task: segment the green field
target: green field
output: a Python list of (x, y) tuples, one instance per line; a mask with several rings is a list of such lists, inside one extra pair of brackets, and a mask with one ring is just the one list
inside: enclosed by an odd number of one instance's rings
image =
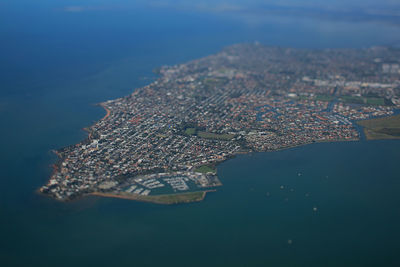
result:
[(376, 105), (385, 105), (385, 100), (384, 98), (374, 97), (369, 97), (351, 96), (342, 96), (340, 99), (342, 102), (356, 104)]
[(205, 173), (211, 172), (215, 173), (216, 171), (216, 169), (211, 166), (207, 165), (202, 165), (204, 166), (201, 166), (195, 169), (194, 172)]
[(207, 78), (203, 80), (204, 88), (204, 90), (209, 91), (207, 90), (212, 90), (217, 87), (221, 87), (222, 86), (228, 82), (228, 79), (224, 78)]
[(369, 105), (385, 105), (385, 103), (384, 98), (383, 98), (367, 97), (366, 99), (366, 103)]
[(197, 130), (196, 132), (196, 128), (188, 128), (186, 129), (185, 130), (185, 134), (188, 135), (192, 135), (196, 134)]
[(346, 103), (360, 104), (364, 104), (364, 98), (357, 96), (343, 96), (339, 99)]
[(200, 131), (197, 135), (200, 137), (208, 139), (212, 139), (223, 140), (227, 141), (232, 139), (235, 136), (231, 134), (219, 134), (207, 132)]
[(198, 191), (200, 192), (193, 192), (177, 194), (163, 195), (145, 196), (141, 196), (137, 199), (140, 200), (146, 200), (154, 203), (161, 204), (173, 204), (184, 203), (201, 201), (204, 197), (206, 193), (202, 191)]
[(203, 200), (207, 192), (208, 191), (199, 191), (195, 192), (181, 193), (175, 194), (153, 195), (146, 195), (148, 196), (142, 195), (132, 194), (124, 192), (101, 193), (97, 192), (91, 194), (95, 195), (105, 197), (119, 198), (133, 200), (148, 202), (159, 204), (175, 204), (182, 203), (197, 202)]
[(192, 127), (187, 127), (189, 128), (185, 128), (183, 132), (184, 134), (189, 136), (192, 135), (196, 135), (199, 137), (207, 139), (212, 139), (223, 140), (227, 141), (232, 139), (235, 136), (231, 134), (220, 134), (202, 131), (201, 132), (198, 128)]
[(334, 98), (333, 96), (329, 95), (317, 95), (315, 99), (318, 101), (326, 101), (328, 102), (333, 100)]
[(368, 140), (381, 139), (400, 139), (400, 115), (395, 115), (397, 116), (393, 116), (381, 118), (366, 120), (359, 121), (358, 124), (364, 127), (364, 132)]

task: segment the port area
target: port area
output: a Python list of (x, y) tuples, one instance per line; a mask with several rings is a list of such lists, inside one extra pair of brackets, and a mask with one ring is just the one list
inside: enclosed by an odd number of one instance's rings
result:
[(98, 190), (90, 195), (109, 197), (113, 197), (150, 202), (160, 204), (172, 204), (194, 202), (203, 200), (207, 192), (214, 191), (216, 190), (209, 190), (209, 188), (220, 186), (222, 185), (215, 173), (186, 172), (180, 171), (178, 172), (164, 173), (160, 173), (137, 176), (131, 178), (127, 178), (117, 184), (116, 181), (104, 182), (98, 186)]

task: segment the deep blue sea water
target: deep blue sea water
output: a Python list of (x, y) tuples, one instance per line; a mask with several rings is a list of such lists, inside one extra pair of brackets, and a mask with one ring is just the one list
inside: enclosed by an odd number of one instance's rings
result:
[(0, 4), (0, 261), (2, 266), (220, 266), (395, 266), (400, 263), (397, 253), (399, 248), (400, 194), (400, 141), (369, 141), (315, 144), (282, 151), (239, 156), (220, 165), (218, 171), (224, 186), (207, 196), (204, 202), (184, 205), (162, 206), (116, 199), (88, 198), (71, 203), (60, 203), (36, 194), (35, 190), (48, 180), (55, 157), (50, 150), (79, 142), (87, 134), (81, 129), (104, 116), (104, 111), (93, 104), (109, 99), (123, 96), (155, 79), (152, 69), (165, 64), (176, 64), (217, 52), (224, 46), (240, 42), (260, 42), (269, 45), (316, 48), (365, 47), (376, 45), (398, 45), (400, 41), (400, 28), (393, 23), (326, 19), (317, 17), (220, 12), (216, 10), (183, 8), (165, 5), (130, 4), (126, 1), (46, 1), (5, 1)]

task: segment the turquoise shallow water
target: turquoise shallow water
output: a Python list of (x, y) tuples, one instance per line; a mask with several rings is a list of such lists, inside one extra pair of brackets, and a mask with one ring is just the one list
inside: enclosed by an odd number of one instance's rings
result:
[[(400, 184), (399, 175), (400, 141), (370, 141), (316, 144), (276, 152), (241, 155), (220, 165), (218, 171), (224, 186), (209, 194), (203, 202), (184, 205), (162, 206), (117, 199), (87, 198), (71, 203), (60, 203), (36, 194), (35, 190), (48, 180), (55, 157), (50, 150), (79, 142), (87, 135), (82, 129), (104, 116), (104, 110), (92, 104), (128, 94), (135, 88), (145, 85), (155, 78), (150, 70), (164, 64), (175, 64), (217, 52), (225, 45), (258, 40), (266, 44), (299, 47), (359, 47), (396, 43), (400, 34), (399, 27), (388, 24), (279, 17), (252, 17), (170, 9), (89, 9), (84, 12), (64, 12), (61, 7), (68, 1), (45, 1), (38, 7), (21, 8), (13, 1), (0, 8), (0, 242), (0, 266), (160, 266), (378, 266), (397, 266), (400, 261), (398, 257)], [(77, 0), (73, 4), (83, 4)]]

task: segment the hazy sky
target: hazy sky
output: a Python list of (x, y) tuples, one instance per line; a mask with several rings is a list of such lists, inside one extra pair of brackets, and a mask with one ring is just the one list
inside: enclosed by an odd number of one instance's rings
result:
[[(216, 51), (223, 46), (239, 42), (259, 41), (269, 45), (318, 48), (329, 47), (366, 47), (374, 45), (400, 45), (400, 0), (229, 0), (84, 0), (0, 0), (0, 82), (7, 80), (14, 84), (16, 80), (33, 82), (25, 77), (30, 73), (32, 77), (44, 80), (54, 77), (60, 77), (59, 73), (67, 73), (62, 77), (80, 75), (87, 70), (97, 70), (101, 64), (105, 65), (140, 49), (146, 50), (159, 51), (159, 55), (171, 55), (172, 60), (159, 61), (166, 63), (187, 61), (184, 56), (199, 57)], [(176, 43), (191, 50), (183, 53), (180, 47), (175, 54), (165, 47), (176, 47)], [(21, 73), (25, 74), (24, 79), (20, 79)], [(163, 53), (159, 47), (169, 52)]]
[(400, 8), (400, 1), (396, 0), (312, 0), (199, 0), (195, 1), (179, 0), (56, 0), (1, 0), (0, 5), (10, 5), (24, 7), (24, 5), (35, 6), (48, 6), (52, 7), (59, 6), (74, 6), (78, 7), (97, 6), (133, 6), (139, 4), (153, 6), (180, 6), (195, 7), (206, 6), (210, 7), (221, 6), (231, 6), (252, 7), (270, 5), (297, 7), (312, 7), (345, 9), (348, 8), (359, 8), (361, 9), (373, 7), (378, 8)]
[(250, 16), (258, 17), (268, 15), (308, 17), (316, 17), (319, 19), (324, 19), (349, 21), (380, 21), (400, 25), (400, 0), (198, 0), (194, 1), (180, 0), (56, 0), (2, 0), (0, 3), (0, 14), (7, 15), (10, 11), (19, 12), (35, 12), (35, 9), (52, 9), (63, 10), (66, 12), (79, 12), (105, 10), (125, 10), (141, 8), (148, 8), (164, 10), (167, 12), (172, 9), (194, 12), (198, 12), (218, 14), (228, 14), (233, 13), (236, 15), (249, 17)]

